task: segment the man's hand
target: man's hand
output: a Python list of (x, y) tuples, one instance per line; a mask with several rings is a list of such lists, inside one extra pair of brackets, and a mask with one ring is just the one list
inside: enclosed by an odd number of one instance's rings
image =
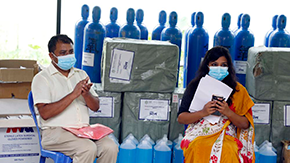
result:
[(88, 76), (86, 79), (80, 81), (75, 87), (72, 93), (76, 99), (78, 97), (81, 95), (87, 94), (89, 90), (92, 85), (92, 83), (88, 84), (87, 85), (89, 78)]
[(91, 83), (88, 84), (89, 77), (88, 76), (85, 80), (85, 82), (82, 87), (82, 93), (81, 91), (82, 96), (86, 96), (89, 92), (90, 89), (93, 84)]

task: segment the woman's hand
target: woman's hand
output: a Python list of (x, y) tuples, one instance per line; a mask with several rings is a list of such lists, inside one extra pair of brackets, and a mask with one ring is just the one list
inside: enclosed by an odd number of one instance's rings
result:
[(228, 105), (226, 101), (221, 101), (223, 102), (217, 101), (216, 102), (216, 110), (217, 110), (222, 114), (226, 116), (228, 116), (231, 111), (231, 110)]
[(216, 104), (217, 106), (216, 101), (209, 101), (209, 102), (205, 104), (202, 110), (203, 114), (203, 117), (210, 115), (216, 111), (215, 105), (216, 107)]

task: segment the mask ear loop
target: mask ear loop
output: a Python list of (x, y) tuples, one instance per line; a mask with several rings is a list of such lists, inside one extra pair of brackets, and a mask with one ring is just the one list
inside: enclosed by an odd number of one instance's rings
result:
[[(51, 52), (56, 59), (58, 60), (58, 57), (53, 53), (55, 52)], [(59, 68), (58, 63), (56, 63), (53, 59), (52, 61), (53, 61)]]

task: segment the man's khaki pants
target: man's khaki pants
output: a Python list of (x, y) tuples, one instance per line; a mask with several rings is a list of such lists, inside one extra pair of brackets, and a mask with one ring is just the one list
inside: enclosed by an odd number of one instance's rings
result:
[(117, 156), (118, 152), (118, 147), (113, 140), (112, 141), (109, 137), (105, 137), (97, 141), (93, 141), (89, 139), (81, 138), (77, 137), (71, 133), (65, 130), (60, 127), (52, 127), (42, 131), (42, 147), (47, 150), (55, 151), (59, 151), (72, 158), (74, 163), (93, 163), (93, 162), (97, 156), (97, 163), (116, 163)]

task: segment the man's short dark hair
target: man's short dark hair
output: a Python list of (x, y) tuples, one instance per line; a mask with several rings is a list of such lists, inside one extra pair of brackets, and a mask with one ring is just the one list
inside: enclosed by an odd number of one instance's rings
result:
[(60, 42), (70, 44), (70, 43), (73, 44), (73, 41), (66, 35), (62, 34), (58, 34), (58, 35), (53, 36), (48, 43), (48, 48), (49, 52), (53, 52), (55, 51), (57, 42)]

